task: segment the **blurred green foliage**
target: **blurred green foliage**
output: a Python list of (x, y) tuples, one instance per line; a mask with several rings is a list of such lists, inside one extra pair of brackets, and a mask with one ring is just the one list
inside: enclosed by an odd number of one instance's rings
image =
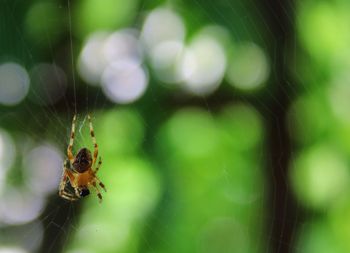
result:
[[(92, 113), (96, 136), (103, 163), (99, 176), (108, 189), (103, 195), (103, 203), (99, 206), (95, 192), (78, 204), (68, 203), (69, 208), (82, 207), (69, 228), (65, 224), (71, 222), (71, 217), (62, 217), (63, 225), (54, 221), (60, 210), (68, 205), (62, 200), (35, 193), (37, 216), (24, 222), (14, 220), (5, 210), (5, 204), (0, 204), (0, 236), (15, 226), (25, 239), (17, 241), (7, 236), (0, 237), (0, 252), (11, 252), (8, 247), (25, 248), (26, 238), (34, 235), (26, 230), (32, 222), (50, 225), (38, 227), (37, 246), (27, 246), (28, 252), (38, 252), (43, 238), (50, 247), (67, 253), (82, 252), (153, 252), (257, 253), (269, 251), (270, 241), (275, 240), (265, 229), (275, 222), (266, 203), (274, 195), (269, 184), (275, 180), (275, 175), (269, 175), (266, 133), (269, 124), (266, 120), (264, 101), (279, 100), (273, 93), (269, 73), (275, 74), (273, 58), (267, 50), (271, 34), (268, 26), (258, 20), (263, 13), (256, 6), (256, 1), (139, 1), (103, 0), (53, 1), (29, 1), (19, 7), (8, 1), (0, 4), (1, 33), (0, 48), (0, 65), (10, 61), (23, 65), (31, 77), (30, 96), (14, 107), (0, 106), (0, 134), (0, 197), (18, 211), (24, 209), (20, 204), (27, 192), (31, 193), (30, 184), (26, 182), (33, 171), (29, 171), (26, 156), (35, 146), (49, 143), (61, 151), (60, 156), (64, 157), (69, 135), (71, 119), (77, 109), (79, 116), (74, 152), (83, 147), (92, 147), (86, 120), (87, 111)], [(287, 174), (289, 191), (296, 197), (298, 211), (303, 212), (303, 221), (281, 221), (289, 224), (295, 222), (295, 244), (292, 251), (298, 253), (349, 252), (350, 220), (349, 182), (350, 120), (349, 108), (350, 4), (346, 0), (324, 1), (296, 1), (295, 15), (296, 41), (294, 52), (284, 52), (291, 56), (285, 63), (293, 74), (295, 93), (285, 119), (292, 142), (292, 150)], [(108, 93), (99, 86), (88, 86), (76, 72), (76, 65), (90, 36), (96, 32), (110, 33), (131, 28), (141, 42), (143, 21), (152, 10), (160, 7), (174, 11), (184, 25), (183, 37), (174, 44), (181, 49), (174, 55), (179, 58), (192, 39), (210, 38), (200, 52), (217, 47), (225, 54), (222, 61), (224, 73), (215, 80), (212, 93), (197, 95), (182, 83), (168, 86), (160, 80), (162, 76), (152, 64), (152, 54), (156, 51), (145, 46), (139, 53), (146, 59), (137, 63), (144, 68), (148, 83), (147, 91), (139, 100), (130, 105), (115, 104), (103, 97)], [(32, 68), (43, 61), (59, 66), (51, 78), (67, 81), (62, 87), (63, 95), (51, 104), (45, 102), (45, 94), (51, 91), (49, 80), (40, 80), (46, 73), (39, 73), (35, 82)], [(213, 69), (211, 57), (195, 59), (189, 52), (185, 62), (189, 67), (185, 73), (196, 72), (192, 62), (205, 63), (203, 76)], [(108, 64), (91, 53), (90, 59), (92, 66)], [(94, 42), (92, 53), (106, 54), (105, 48)], [(177, 58), (169, 63), (168, 70), (176, 72)], [(49, 232), (50, 226), (57, 226), (59, 231), (53, 235)], [(42, 164), (43, 175), (53, 176), (45, 170), (48, 164)], [(196, 79), (192, 84), (197, 88), (202, 84)], [(63, 233), (67, 240), (55, 241)], [(279, 140), (280, 131), (270, 138)], [(40, 91), (40, 83), (48, 84)], [(251, 44), (254, 51), (245, 51)], [(12, 196), (7, 188), (16, 192)], [(57, 196), (56, 190), (50, 196)]]

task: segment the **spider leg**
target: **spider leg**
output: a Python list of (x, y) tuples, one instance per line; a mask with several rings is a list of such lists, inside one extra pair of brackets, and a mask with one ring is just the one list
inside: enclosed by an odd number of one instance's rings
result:
[(99, 157), (99, 160), (97, 165), (94, 171), (93, 171), (95, 179), (97, 180), (95, 181), (98, 181), (100, 186), (102, 187), (100, 188), (104, 188), (103, 189), (106, 193), (106, 189), (105, 186), (101, 181), (96, 175), (96, 174), (98, 171), (102, 163), (101, 157)]
[(107, 191), (105, 186), (100, 179), (96, 176), (95, 175), (95, 180), (99, 182), (99, 185), (106, 193)]
[(71, 201), (75, 201), (79, 199), (76, 195), (70, 194), (65, 192), (61, 195), (59, 196), (67, 200)]
[(67, 183), (67, 179), (69, 180), (73, 188), (75, 186), (74, 177), (73, 173), (68, 170), (67, 167), (68, 160), (65, 160), (64, 165), (63, 172), (61, 180), (59, 187), (59, 196), (65, 199), (72, 201), (77, 200), (79, 195), (75, 195), (71, 193), (66, 192), (65, 188)]
[[(75, 195), (78, 196), (80, 196), (78, 189), (78, 188), (75, 187), (74, 189), (75, 191)], [(80, 197), (78, 197), (78, 198), (79, 198)]]
[(106, 192), (107, 192), (105, 185), (100, 181), (99, 180), (99, 184), (102, 189)]
[(59, 194), (60, 196), (63, 195), (67, 180), (68, 175), (67, 175), (66, 171), (67, 165), (67, 160), (65, 160), (64, 163), (63, 171), (59, 187)]
[(99, 203), (103, 202), (102, 201), (102, 196), (100, 190), (97, 188), (96, 183), (97, 182), (93, 182), (92, 184), (96, 190), (97, 191), (97, 195), (99, 199)]
[(60, 184), (59, 191), (59, 196), (63, 198), (68, 200), (73, 201), (78, 199), (76, 195), (69, 193), (65, 191), (66, 181), (67, 183), (67, 177), (68, 177), (66, 173), (65, 172), (62, 178), (62, 180)]
[(72, 127), (70, 136), (70, 140), (69, 145), (67, 149), (67, 154), (68, 158), (73, 165), (74, 159), (74, 155), (73, 157), (72, 149), (74, 141), (75, 135), (75, 129), (76, 115), (74, 115), (72, 123)]
[(59, 196), (64, 197), (65, 195), (65, 191), (64, 191), (66, 184), (67, 176), (65, 172), (64, 172), (62, 176), (61, 181), (59, 187)]
[(102, 163), (102, 160), (100, 156), (99, 159), (99, 160), (97, 165), (94, 171), (95, 175), (97, 173)]
[(98, 145), (97, 145), (95, 136), (93, 127), (90, 115), (88, 114), (89, 125), (91, 138), (92, 138), (92, 141), (94, 145), (94, 148), (93, 163), (92, 162), (93, 166), (96, 162), (98, 155)]

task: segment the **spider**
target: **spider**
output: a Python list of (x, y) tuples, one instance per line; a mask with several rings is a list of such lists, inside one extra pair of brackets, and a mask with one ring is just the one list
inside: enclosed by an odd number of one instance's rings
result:
[[(88, 115), (89, 125), (91, 138), (94, 145), (94, 152), (92, 157), (90, 150), (84, 147), (80, 149), (76, 156), (73, 155), (72, 150), (75, 134), (75, 129), (76, 115), (74, 115), (72, 123), (72, 127), (70, 137), (69, 145), (67, 149), (67, 153), (68, 159), (66, 159), (64, 163), (63, 172), (61, 180), (59, 187), (59, 196), (67, 200), (74, 201), (91, 194), (89, 189), (92, 185), (96, 189), (98, 198), (100, 203), (102, 200), (102, 196), (100, 191), (97, 187), (96, 182), (102, 188), (106, 191), (106, 189), (104, 185), (96, 175), (102, 163), (101, 157), (100, 156), (96, 167), (94, 167), (98, 156), (98, 147), (95, 136), (90, 115)], [(67, 186), (68, 181), (74, 190), (74, 193), (68, 191)]]

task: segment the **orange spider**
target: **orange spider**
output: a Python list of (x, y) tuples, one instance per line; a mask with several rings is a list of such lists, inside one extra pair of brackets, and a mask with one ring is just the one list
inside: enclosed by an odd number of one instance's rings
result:
[[(91, 120), (90, 115), (88, 115), (89, 125), (91, 138), (94, 145), (94, 153), (92, 158), (90, 149), (84, 148), (80, 149), (77, 155), (73, 156), (72, 150), (75, 134), (75, 128), (76, 114), (73, 119), (69, 145), (67, 149), (67, 153), (68, 159), (65, 160), (64, 165), (63, 172), (61, 180), (59, 187), (59, 195), (63, 198), (68, 200), (73, 201), (77, 200), (90, 194), (89, 187), (93, 186), (96, 190), (100, 203), (102, 200), (102, 196), (99, 189), (97, 188), (96, 181), (106, 192), (106, 189), (104, 185), (96, 175), (102, 163), (100, 156), (97, 166), (94, 168), (98, 155), (98, 145), (97, 145)], [(68, 191), (66, 185), (67, 187), (68, 180), (73, 190), (74, 188), (74, 193)]]

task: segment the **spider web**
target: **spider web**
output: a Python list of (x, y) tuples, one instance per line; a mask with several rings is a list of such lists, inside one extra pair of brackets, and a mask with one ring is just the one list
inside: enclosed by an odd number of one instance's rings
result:
[[(0, 108), (0, 138), (6, 146), (0, 157), (9, 163), (0, 178), (0, 192), (2, 200), (0, 207), (0, 252), (255, 252), (317, 252), (318, 245), (326, 252), (343, 252), (337, 245), (340, 236), (328, 231), (329, 224), (324, 214), (319, 214), (327, 201), (308, 204), (307, 194), (299, 192), (298, 184), (305, 179), (298, 174), (301, 150), (314, 147), (306, 140), (315, 133), (307, 123), (305, 132), (299, 130), (308, 114), (300, 115), (299, 94), (315, 95), (315, 91), (304, 83), (304, 76), (297, 65), (299, 54), (310, 61), (311, 57), (299, 47), (294, 12), (298, 13), (291, 0), (272, 5), (267, 1), (134, 1), (133, 11), (124, 21), (111, 27), (79, 29), (79, 22), (90, 24), (84, 17), (84, 11), (88, 12), (89, 5), (67, 0), (42, 2), (2, 1), (0, 14), (2, 39), (0, 45), (2, 62), (17, 62), (30, 72), (31, 85), (27, 97), (17, 106)], [(99, 151), (103, 161), (99, 176), (108, 189), (100, 206), (95, 193), (78, 202), (67, 202), (56, 195), (71, 129), (71, 120), (76, 112), (78, 116), (74, 152), (83, 147), (93, 148), (86, 122), (87, 112), (92, 114)], [(110, 42), (124, 41), (125, 51), (111, 51), (101, 59), (95, 53)], [(332, 152), (327, 159), (337, 165), (339, 181), (349, 176), (338, 161), (344, 161)], [(46, 11), (51, 14), (46, 26), (35, 21), (35, 17), (47, 17)], [(135, 42), (141, 44), (141, 51), (129, 51)], [(108, 58), (116, 56), (126, 61), (116, 63)], [(96, 10), (96, 23), (102, 27), (98, 20), (105, 20)], [(328, 146), (320, 151), (316, 150), (316, 154), (328, 154)], [(306, 100), (321, 108), (320, 101)], [(127, 83), (133, 88), (128, 91), (122, 83)], [(164, 23), (167, 29), (163, 30), (156, 25)], [(105, 1), (106, 6), (117, 2)], [(92, 5), (97, 1), (86, 1)]]

